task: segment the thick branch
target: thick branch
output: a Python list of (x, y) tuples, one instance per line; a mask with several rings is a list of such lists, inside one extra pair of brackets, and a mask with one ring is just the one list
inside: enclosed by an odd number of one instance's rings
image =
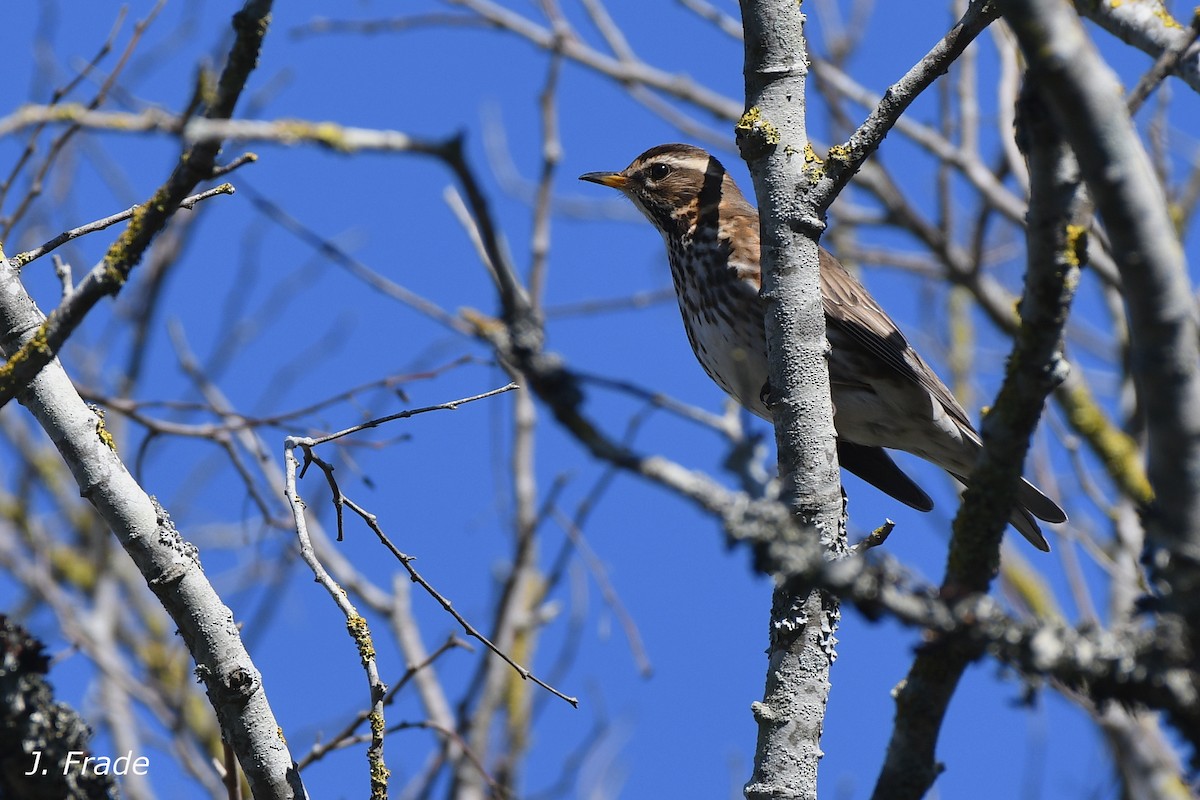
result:
[[(758, 200), (761, 243), (762, 297), (765, 309), (771, 410), (774, 417), (783, 500), (797, 517), (801, 539), (821, 543), (833, 554), (846, 552), (844, 517), (826, 353), (825, 321), (819, 280), (817, 239), (824, 226), (815, 208), (801, 203), (799, 190), (809, 149), (805, 125), (805, 83), (807, 68), (804, 16), (792, 0), (744, 0), (741, 4), (744, 31), (746, 110), (736, 127), (739, 147), (751, 171)], [(746, 798), (815, 798), (821, 735), (830, 686), (829, 677), (840, 614), (837, 598), (804, 582), (786, 582), (776, 590), (772, 606), (768, 670), (763, 702), (754, 704), (758, 735), (753, 775), (745, 788)]]
[[(116, 453), (114, 442), (95, 413), (83, 402), (53, 352), (70, 331), (60, 327), (55, 339), (49, 337), (51, 327), (22, 285), (18, 267), (5, 259), (0, 266), (0, 348), (10, 360), (4, 378), (6, 397), (17, 395), (57, 447), (82, 492), (116, 536), (175, 623), (197, 666), (197, 675), (204, 683), (225, 738), (237, 755), (256, 798), (298, 798), (306, 795), (262, 686), (262, 680), (242, 642), (231, 612), (222, 602), (203, 573), (195, 547), (182, 539), (165, 511), (135, 482)], [(252, 64), (266, 24), (270, 3), (251, 1), (235, 18), (239, 33), (213, 110), (227, 114)], [(182, 177), (162, 197), (167, 206), (142, 210), (121, 240), (126, 245), (112, 261), (114, 276), (133, 265), (127, 258), (142, 252), (199, 177), (184, 187)], [(199, 164), (200, 175), (208, 176), (216, 150), (214, 146), (207, 169)], [(96, 300), (99, 296), (94, 280), (87, 291)]]
[(1130, 324), (1131, 368), (1149, 433), (1148, 474), (1156, 499), (1146, 516), (1148, 563), (1166, 606), (1187, 616), (1192, 635), (1200, 639), (1200, 334), (1183, 252), (1170, 218), (1164, 194), (1125, 107), (1116, 77), (1100, 58), (1076, 16), (1065, 5), (1024, 0), (1004, 0), (998, 4), (1014, 29), (1029, 64), (1030, 77), (1044, 92), (1076, 157), (1111, 241), (1113, 253), (1121, 272)]
[(1190, 32), (1169, 15), (1161, 0), (1128, 0), (1118, 3), (1095, 0), (1076, 0), (1075, 5), (1077, 11), (1123, 41), (1155, 57), (1184, 46), (1184, 53), (1171, 68), (1171, 72), (1185, 82), (1195, 91), (1200, 92), (1200, 46), (1189, 42)]
[[(293, 798), (306, 796), (265, 695), (259, 674), (242, 643), (233, 616), (204, 576), (195, 548), (180, 537), (165, 510), (153, 501), (129, 473), (113, 448), (111, 437), (102, 432), (98, 416), (83, 402), (57, 360), (53, 360), (17, 395), (59, 450), (84, 495), (89, 500), (128, 553), (176, 625), (197, 666), (197, 675), (204, 683), (226, 739), (236, 752), (256, 797)], [(6, 261), (0, 272), (0, 325), (5, 333), (36, 328), (44, 319), (21, 284), (19, 272)], [(3, 353), (10, 355), (15, 345), (7, 345)]]
[[(1013, 507), (1027, 449), (1047, 394), (1062, 380), (1061, 337), (1080, 268), (1083, 230), (1091, 211), (1079, 184), (1077, 164), (1058, 135), (1039, 97), (1030, 92), (1021, 110), (1027, 136), (1031, 186), (1026, 286), (1020, 309), (1021, 321), (1002, 389), (982, 428), (984, 448), (956, 520), (941, 595), (952, 600), (967, 594), (985, 595), (999, 567), (1000, 540)], [(950, 637), (920, 652), (897, 696), (896, 720), (885, 763), (874, 789), (874, 799), (924, 797), (941, 768), (936, 761), (936, 745), (946, 711), (966, 667), (984, 653), (984, 642), (968, 637)]]

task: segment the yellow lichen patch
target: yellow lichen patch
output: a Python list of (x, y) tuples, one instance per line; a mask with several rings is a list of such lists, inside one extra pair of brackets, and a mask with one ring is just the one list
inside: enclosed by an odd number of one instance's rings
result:
[(468, 307), (463, 307), (458, 310), (459, 317), (472, 327), (477, 335), (485, 337), (502, 332), (505, 326), (502, 321), (476, 309)]
[(201, 69), (197, 76), (196, 97), (207, 107), (211, 107), (216, 101), (218, 91), (216, 77), (212, 71), (208, 69)]
[[(1157, 3), (1153, 13), (1167, 29), (1183, 30), (1184, 26), (1174, 19), (1164, 4)], [(1193, 13), (1196, 13), (1194, 9)]]
[(761, 110), (756, 106), (751, 106), (741, 117), (735, 125), (735, 130), (751, 131), (761, 119)]
[(1020, 599), (1021, 603), (1038, 619), (1061, 619), (1062, 615), (1053, 593), (1040, 572), (1032, 568), (1023, 560), (1010, 559), (1006, 557), (1001, 564), (1001, 575), (1007, 585), (1006, 594), (1010, 592)]
[(371, 711), (368, 716), (369, 724), (373, 734), (381, 738), (385, 732), (385, 721), (383, 715), (376, 711)]
[(126, 274), (113, 260), (105, 259), (106, 268), (104, 273), (106, 280), (110, 282), (115, 288), (120, 288), (124, 283), (126, 278)]
[(360, 655), (360, 659), (364, 666), (370, 661), (374, 659), (376, 654), (366, 620), (362, 616), (354, 615), (347, 619), (347, 628), (354, 639)]
[[(1178, 234), (1183, 237), (1186, 224), (1186, 210), (1179, 203), (1169, 202), (1167, 208), (1168, 213), (1172, 224)], [(1197, 12), (1200, 13), (1200, 8)]]
[(25, 350), (36, 351), (45, 355), (52, 356), (53, 352), (48, 342), (48, 319), (39, 326), (32, 339), (21, 349)]
[(1066, 229), (1066, 245), (1064, 254), (1067, 262), (1073, 266), (1078, 267), (1082, 265), (1086, 251), (1087, 239), (1087, 226), (1075, 225), (1068, 225)]
[(1136, 442), (1111, 422), (1083, 383), (1059, 389), (1057, 396), (1071, 426), (1085, 438), (1103, 462), (1110, 477), (1128, 495), (1138, 502), (1147, 503), (1153, 499), (1153, 491), (1146, 476)]
[(313, 125), (313, 130), (314, 138), (319, 142), (336, 150), (343, 151), (349, 151), (349, 147), (344, 140), (345, 136), (343, 128), (335, 123), (325, 122)]
[(20, 364), (28, 360), (35, 351), (50, 356), (54, 355), (48, 343), (46, 322), (43, 322), (30, 340), (25, 343), (7, 362), (0, 366), (0, 385), (11, 381), (13, 370)]
[[(105, 277), (112, 285), (114, 290), (120, 288), (124, 283), (136, 259), (131, 252), (131, 248), (141, 237), (146, 226), (146, 217), (152, 213), (162, 215), (166, 213), (167, 199), (168, 195), (165, 187), (159, 187), (149, 201), (138, 207), (134, 212), (121, 236), (111, 245), (105, 256)], [(140, 258), (140, 248), (133, 248), (138, 250)]]
[(810, 143), (806, 142), (804, 149), (804, 159), (806, 164), (820, 164), (824, 162), (817, 154)]
[(345, 140), (346, 136), (344, 127), (336, 123), (330, 122), (312, 122), (301, 120), (281, 120), (276, 124), (286, 142), (311, 141), (341, 152), (347, 152), (352, 150)]
[(391, 775), (390, 771), (383, 763), (381, 759), (372, 759), (370, 769), (370, 779), (372, 787), (371, 799), (379, 798), (382, 800), (387, 797), (387, 783)]
[(56, 122), (68, 122), (75, 121), (88, 111), (83, 104), (77, 103), (67, 103), (54, 106), (49, 110), (49, 120)]
[(781, 140), (781, 135), (776, 127), (762, 115), (761, 109), (756, 106), (752, 106), (742, 116), (735, 125), (735, 132), (742, 134), (753, 134), (760, 138), (762, 142), (768, 145), (777, 145)]
[[(25, 361), (29, 361), (29, 357), (36, 350), (48, 354), (50, 350), (46, 335), (46, 323), (42, 323), (35, 333), (33, 337), (18, 350), (0, 368), (0, 385), (4, 385), (12, 380), (12, 370)], [(11, 388), (5, 385), (6, 389)]]
[(82, 553), (75, 547), (52, 547), (48, 550), (49, 562), (57, 580), (63, 584), (87, 591), (95, 587), (97, 583), (99, 573), (98, 566), (93, 559)]
[(97, 408), (92, 408), (96, 416), (96, 433), (101, 442), (107, 446), (111, 451), (116, 452), (117, 448), (115, 440), (111, 433), (107, 431), (105, 423), (105, 417), (103, 409)]
[(830, 160), (840, 161), (844, 162), (850, 160), (853, 151), (850, 145), (844, 144), (832, 145), (828, 150), (827, 157)]

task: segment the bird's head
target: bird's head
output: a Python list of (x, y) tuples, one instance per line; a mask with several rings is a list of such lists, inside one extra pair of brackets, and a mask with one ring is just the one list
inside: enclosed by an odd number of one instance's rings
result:
[(721, 214), (731, 211), (754, 213), (720, 162), (701, 148), (683, 144), (664, 144), (647, 150), (622, 171), (585, 173), (580, 179), (617, 189), (630, 198), (643, 214), (665, 235), (690, 228), (705, 214)]

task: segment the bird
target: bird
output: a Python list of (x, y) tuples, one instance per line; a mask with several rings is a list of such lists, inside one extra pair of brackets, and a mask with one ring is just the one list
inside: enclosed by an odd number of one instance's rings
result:
[[(654, 226), (665, 240), (671, 274), (688, 340), (703, 369), (728, 394), (752, 413), (770, 422), (766, 336), (764, 325), (765, 304), (761, 297), (759, 216), (717, 158), (703, 149), (685, 144), (663, 144), (645, 151), (619, 172), (588, 172), (579, 179), (620, 190)], [(968, 486), (982, 444), (963, 407), (858, 279), (824, 248), (819, 249), (820, 286), (829, 344), (828, 363), (840, 466), (906, 505), (927, 513), (934, 505), (927, 493), (897, 466), (886, 449), (904, 450), (940, 467)], [(1010, 522), (1038, 550), (1050, 550), (1036, 519), (1055, 524), (1068, 519), (1061, 507), (1030, 482), (1022, 478)]]

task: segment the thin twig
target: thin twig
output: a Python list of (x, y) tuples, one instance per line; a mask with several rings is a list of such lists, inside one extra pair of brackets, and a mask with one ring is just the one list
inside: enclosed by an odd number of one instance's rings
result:
[(440, 410), (454, 410), (465, 404), (484, 399), (516, 389), (519, 386), (515, 383), (510, 383), (504, 386), (473, 396), (450, 401), (440, 404), (413, 409), (409, 409), (390, 415), (365, 422), (337, 432), (314, 438), (304, 438), (296, 440), (297, 445), (307, 448), (311, 448), (366, 429), (374, 428), (391, 421), (408, 418), (428, 412)]
[[(269, 427), (278, 428), (291, 421), (310, 416), (335, 405), (352, 401), (368, 391), (391, 389), (404, 397), (402, 386), (407, 383), (435, 378), (448, 371), (467, 364), (486, 363), (470, 355), (466, 355), (425, 371), (390, 376), (363, 383), (301, 407), (265, 416), (254, 416), (228, 409), (219, 409), (208, 403), (177, 401), (142, 401), (130, 398), (114, 397), (85, 389), (80, 392), (84, 399), (125, 416), (155, 433), (194, 438), (210, 438), (222, 433)], [(189, 413), (200, 412), (217, 416), (222, 421), (211, 423), (186, 423), (156, 418), (149, 415), (147, 409), (160, 408), (168, 411)]]
[(609, 578), (604, 565), (588, 544), (582, 532), (567, 515), (556, 507), (552, 513), (554, 519), (570, 540), (575, 551), (579, 553), (588, 570), (592, 575), (606, 605), (612, 610), (628, 641), (630, 649), (639, 672), (644, 677), (650, 677), (653, 673), (653, 668), (636, 622), (625, 606)]
[[(120, 222), (130, 219), (141, 206), (133, 206), (126, 210), (110, 216), (64, 232), (58, 235), (36, 248), (16, 254), (11, 260), (20, 268), (56, 249), (66, 243), (82, 236), (105, 229)], [(218, 195), (234, 195), (235, 189), (231, 183), (224, 183), (216, 187), (190, 196), (180, 201), (179, 207), (192, 210), (197, 203)]]
[(270, 220), (286, 230), (359, 280), (388, 297), (403, 303), (456, 333), (465, 333), (469, 330), (461, 321), (431, 301), (386, 278), (370, 267), (347, 253), (328, 238), (323, 237), (287, 212), (281, 207), (250, 187), (243, 186), (244, 190), (253, 205)]
[(885, 543), (895, 526), (895, 521), (886, 518), (884, 524), (875, 529), (863, 539), (851, 548), (855, 554), (861, 554), (872, 548), (877, 547)]
[(257, 162), (258, 158), (257, 154), (250, 152), (246, 152), (224, 165), (214, 167), (209, 178), (214, 179), (221, 177), (230, 173), (244, 165)]
[[(71, 125), (53, 140), (38, 172), (33, 176), (29, 190), (15, 211), (5, 219), (0, 236), (7, 239), (16, 224), (25, 214), (42, 191), (46, 177), (71, 138), (82, 129), (80, 125)], [(131, 36), (112, 71), (108, 74), (93, 97), (87, 105), (87, 109), (96, 109), (103, 103), (148, 28), (156, 18), (167, 0), (159, 0), (146, 16), (135, 24)], [(125, 16), (122, 10), (112, 33), (114, 37)], [(80, 77), (92, 71), (100, 59), (99, 54), (95, 61), (87, 67)], [(56, 94), (53, 103), (62, 98)], [(101, 52), (107, 52), (108, 44)]]
[[(312, 448), (362, 430), (376, 427), (387, 422), (437, 410), (453, 410), (464, 404), (494, 396), (518, 388), (514, 382), (478, 395), (433, 406), (407, 410), (321, 437), (286, 437), (285, 448), (288, 470), (286, 494), (292, 503), (298, 531), (305, 526), (302, 504), (295, 489), (294, 467), (298, 466), (294, 453), (297, 446), (305, 452), (304, 469), (313, 463), (323, 471), (335, 499), (334, 505), (338, 518), (339, 540), (342, 532), (342, 508), (348, 508), (364, 520), (384, 545), (404, 567), (412, 580), (426, 590), (463, 628), (467, 634), (477, 639), (507, 663), (524, 679), (531, 681), (578, 708), (578, 699), (568, 696), (538, 678), (497, 647), (454, 609), (452, 603), (442, 595), (411, 566), (414, 557), (405, 554), (396, 547), (382, 530), (377, 517), (343, 494), (334, 477), (332, 466), (315, 455)], [(314, 555), (306, 533), (302, 533), (302, 554), (326, 587), (335, 586)], [(342, 594), (337, 600), (348, 609), (353, 608)], [(346, 611), (349, 619), (351, 611)]]
[(394, 545), (379, 526), (376, 516), (367, 511), (352, 501), (347, 499), (346, 506), (360, 516), (375, 533), (382, 543), (396, 558), (408, 572), (412, 581), (418, 584), (446, 610), (460, 625), (468, 635), (480, 641), (486, 647), (512, 667), (523, 679), (531, 681), (554, 695), (578, 708), (578, 699), (563, 693), (540, 679), (501, 650), (464, 618), (453, 606), (452, 602), (440, 593), (413, 568), (411, 564), (415, 557), (405, 554)]
[[(114, 41), (124, 22), (128, 9), (124, 7), (118, 11), (117, 18), (108, 36), (92, 59), (79, 70), (65, 85), (54, 90), (48, 105), (54, 106), (73, 91), (94, 68), (111, 52)], [(11, 187), (25, 165), (33, 156), (36, 151), (35, 143), (49, 121), (37, 126), (30, 136), (23, 151), (14, 164), (8, 176), (0, 184), (0, 208), (4, 205)], [(10, 227), (10, 220), (3, 220), (5, 226)]]
[(383, 757), (383, 745), (385, 724), (384, 709), (385, 686), (379, 675), (376, 654), (367, 621), (358, 612), (346, 593), (328, 573), (316, 555), (307, 527), (306, 505), (297, 490), (297, 468), (299, 464), (295, 454), (296, 447), (304, 448), (306, 456), (306, 466), (312, 458), (310, 450), (292, 436), (285, 440), (285, 464), (286, 470), (284, 494), (292, 511), (295, 528), (300, 544), (301, 556), (312, 571), (318, 583), (324, 587), (346, 618), (346, 627), (358, 650), (361, 662), (367, 676), (370, 701), (371, 734), (368, 757), (371, 767), (369, 771), (373, 796), (378, 792), (386, 796), (388, 774)]

